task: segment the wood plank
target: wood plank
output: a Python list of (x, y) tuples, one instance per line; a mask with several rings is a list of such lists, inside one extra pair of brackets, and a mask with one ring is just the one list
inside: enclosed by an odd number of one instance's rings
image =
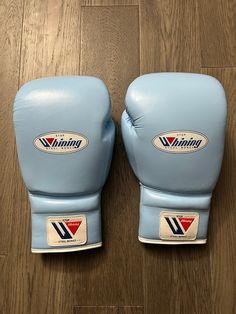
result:
[(0, 284), (1, 282), (0, 289), (0, 313), (7, 313), (7, 309), (8, 291), (8, 283), (7, 272), (8, 274), (7, 265), (8, 257), (6, 256), (0, 256), (0, 266), (1, 270), (0, 275)]
[(70, 1), (68, 0), (64, 1), (46, 0), (41, 1), (35, 0), (25, 0), (25, 13), (22, 43), (21, 75), (20, 80), (21, 84), (27, 81), (44, 76), (65, 75), (79, 75), (80, 45), (80, 8), (79, 1), (75, 0)]
[(144, 307), (142, 306), (126, 306), (122, 307), (118, 307), (118, 314), (144, 314)]
[[(209, 247), (205, 246), (195, 247), (185, 246), (179, 247), (171, 246), (143, 245), (143, 256), (144, 260), (143, 265), (144, 291), (145, 312), (162, 314), (175, 313), (211, 313), (212, 304), (211, 293), (211, 277), (209, 272), (210, 268)], [(165, 1), (145, 1), (141, 0), (141, 72), (178, 71), (200, 72), (200, 50), (198, 38), (197, 8), (194, 0), (188, 1), (184, 0), (178, 1), (171, 0)]]
[[(18, 222), (15, 230), (19, 235), (13, 243), (12, 262), (9, 269), (15, 275), (9, 283), (9, 288), (12, 292), (9, 301), (9, 311), (13, 313), (29, 313), (37, 311), (37, 313), (68, 313), (72, 311), (73, 305), (136, 304), (142, 300), (142, 290), (137, 291), (136, 286), (142, 286), (140, 253), (138, 253), (136, 235), (133, 222), (138, 213), (133, 216), (127, 201), (130, 197), (127, 192), (118, 199), (114, 188), (106, 190), (107, 196), (103, 197), (104, 221), (103, 221), (105, 245), (101, 250), (73, 254), (41, 255), (30, 254), (30, 209), (24, 187), (21, 183), (19, 190), (24, 191), (21, 195), (22, 199), (19, 205), (23, 210), (14, 217)], [(123, 95), (128, 84), (139, 72), (138, 15), (138, 8), (133, 6), (126, 9), (121, 7), (107, 8), (83, 8), (82, 32), (84, 45), (82, 49), (83, 58), (81, 59), (82, 73), (87, 75), (94, 68), (93, 74), (99, 75), (99, 71), (113, 85), (117, 82), (117, 87), (113, 87), (114, 104), (119, 105), (116, 109), (116, 121), (118, 121), (123, 105)], [(59, 5), (57, 1), (44, 2), (27, 0), (24, 24), (22, 51), (20, 84), (36, 77), (59, 74), (73, 74), (78, 73), (79, 65), (79, 53), (76, 49), (76, 43), (80, 42), (79, 21), (79, 8), (76, 2), (64, 2)], [(133, 179), (125, 179), (125, 173), (129, 170), (127, 160), (123, 172), (118, 176), (113, 172), (112, 181), (119, 186), (126, 180), (131, 183)], [(94, 37), (94, 24), (96, 28), (97, 35), (91, 48), (85, 45), (86, 39)], [(124, 60), (126, 67), (122, 70), (117, 64), (114, 57)], [(106, 62), (99, 63), (97, 59), (93, 60), (95, 53), (105, 58)], [(118, 153), (124, 161), (125, 154), (121, 146), (120, 139)], [(132, 58), (124, 51), (128, 46), (131, 51)], [(119, 218), (126, 216), (126, 226)], [(105, 45), (109, 39), (111, 45), (109, 50)], [(133, 281), (132, 271), (137, 271), (137, 275)], [(66, 46), (65, 41), (69, 46), (64, 52), (62, 46)], [(104, 9), (107, 19), (102, 19)], [(99, 51), (98, 39), (103, 49)], [(108, 32), (110, 23), (113, 31)], [(139, 200), (134, 196), (133, 203)], [(70, 43), (75, 50), (70, 50)], [(109, 67), (104, 72), (105, 64)], [(130, 20), (134, 26), (129, 27)], [(70, 51), (68, 59), (66, 51)], [(92, 22), (94, 16), (96, 24)]]
[[(31, 230), (30, 207), (25, 186), (18, 176), (21, 175), (18, 168), (14, 179), (15, 190), (14, 197), (14, 208), (16, 209), (14, 219), (14, 241), (12, 241), (11, 256), (8, 272), (13, 275), (9, 277), (8, 288), (8, 313), (71, 313), (73, 305), (70, 298), (72, 293), (71, 289), (65, 290), (64, 280), (67, 280), (72, 286), (77, 284), (71, 276), (70, 260), (72, 260), (72, 269), (77, 272), (79, 268), (73, 269), (73, 256), (60, 254), (56, 255), (46, 254), (42, 256), (30, 253), (31, 241)], [(78, 0), (51, 0), (47, 1), (29, 0), (25, 0), (25, 7), (23, 24), (22, 43), (22, 51), (20, 69), (20, 75), (19, 86), (29, 80), (44, 76), (48, 76), (72, 74), (79, 74), (80, 54), (80, 6)], [(18, 164), (15, 156), (14, 163), (15, 169)]]
[(200, 65), (200, 58), (199, 41), (197, 15), (197, 10), (195, 0), (182, 0), (178, 1), (172, 0), (162, 1), (148, 0), (150, 1), (140, 0), (141, 50), (141, 73), (168, 71), (199, 71)]
[(215, 67), (236, 66), (236, 4), (234, 0), (198, 0), (198, 11), (200, 32), (201, 52), (201, 65), (204, 67)]
[(73, 314), (108, 314), (118, 314), (117, 311), (117, 307), (115, 306), (75, 306), (73, 310)]
[(126, 6), (129, 5), (137, 5), (139, 4), (139, 0), (81, 0), (81, 5), (84, 6), (113, 6), (118, 5), (118, 6), (122, 5)]
[[(115, 148), (110, 176), (102, 195), (103, 225), (104, 247), (100, 253), (92, 256), (92, 260), (88, 260), (86, 264), (90, 271), (85, 277), (76, 276), (77, 281), (82, 283), (77, 288), (77, 296), (82, 294), (82, 284), (87, 293), (86, 299), (82, 301), (88, 305), (96, 304), (101, 305), (107, 304), (116, 305), (142, 305), (143, 300), (142, 285), (142, 257), (139, 251), (140, 246), (137, 240), (139, 188), (136, 180), (131, 172), (121, 139), (120, 128), (120, 122), (121, 114), (124, 109), (124, 95), (129, 84), (139, 73), (139, 43), (138, 6), (119, 7), (83, 7), (81, 19), (81, 74), (97, 76), (104, 80), (110, 92), (113, 109), (113, 117), (117, 127)], [(102, 283), (99, 278), (102, 273)]]
[(73, 313), (76, 314), (141, 314), (145, 313), (142, 311), (144, 310), (142, 306), (126, 306), (122, 307), (116, 306), (75, 306), (74, 309)]
[(235, 166), (236, 162), (236, 111), (235, 107), (236, 99), (236, 68), (231, 69), (205, 69), (201, 71), (205, 74), (211, 75), (219, 79), (224, 86), (228, 102), (228, 118), (224, 158), (220, 177), (213, 195), (211, 210), (211, 216), (209, 232), (210, 259), (211, 263), (210, 272), (211, 270), (212, 283), (213, 303), (212, 313), (227, 313), (232, 314), (236, 312), (236, 303), (235, 299), (236, 285), (236, 268), (235, 231), (235, 215), (236, 193), (235, 194), (236, 178)]
[(211, 295), (211, 284), (209, 254), (209, 246), (185, 246), (181, 247), (167, 246), (151, 246), (146, 245), (144, 248), (144, 278), (145, 292), (144, 296), (145, 302), (145, 309), (146, 313), (153, 313), (168, 314), (177, 313), (181, 314), (194, 313), (211, 313), (212, 304)]
[(9, 1), (3, 0), (0, 5), (0, 82), (1, 87), (0, 92), (0, 108), (1, 116), (0, 131), (2, 135), (0, 138), (1, 154), (0, 172), (1, 176), (0, 185), (0, 205), (1, 209), (0, 232), (0, 254), (7, 254), (11, 245), (12, 225), (11, 223), (14, 218), (14, 212), (19, 210), (14, 198), (16, 186), (15, 185), (15, 180), (18, 179), (14, 163), (16, 159), (14, 132), (12, 126), (12, 105), (18, 86), (20, 51), (20, 44), (22, 23), (23, 11), (23, 5), (22, 1)]

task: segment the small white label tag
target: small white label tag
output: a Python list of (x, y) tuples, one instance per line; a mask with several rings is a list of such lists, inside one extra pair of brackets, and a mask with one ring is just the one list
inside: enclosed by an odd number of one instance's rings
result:
[(47, 241), (49, 246), (63, 246), (82, 245), (87, 242), (87, 234), (86, 217), (83, 215), (76, 216), (58, 216), (48, 217), (47, 224)]
[(199, 214), (194, 212), (178, 212), (162, 211), (160, 214), (160, 239), (165, 240), (179, 241), (188, 240), (195, 240), (197, 235), (199, 220)]

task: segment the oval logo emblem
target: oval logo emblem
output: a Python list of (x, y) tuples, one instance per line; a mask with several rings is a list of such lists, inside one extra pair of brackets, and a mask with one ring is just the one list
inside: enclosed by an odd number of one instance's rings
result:
[(78, 133), (66, 131), (54, 131), (56, 132), (51, 132), (42, 134), (38, 136), (34, 139), (34, 146), (41, 151), (48, 153), (57, 154), (61, 154), (74, 153), (83, 149), (88, 145), (88, 139), (83, 135)]
[(153, 145), (158, 149), (165, 152), (170, 153), (190, 153), (195, 152), (205, 147), (208, 143), (208, 138), (203, 134), (198, 132), (192, 131), (171, 131), (169, 132), (163, 133), (156, 136), (155, 137), (152, 141)]

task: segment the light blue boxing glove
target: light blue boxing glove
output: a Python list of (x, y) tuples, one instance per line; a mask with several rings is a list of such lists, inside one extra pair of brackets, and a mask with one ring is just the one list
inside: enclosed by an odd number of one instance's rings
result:
[(139, 240), (146, 243), (169, 244), (197, 244), (206, 243), (209, 213), (211, 197), (220, 171), (223, 154), (227, 107), (224, 90), (220, 83), (214, 78), (206, 75), (182, 73), (160, 73), (144, 75), (138, 78), (129, 86), (125, 100), (126, 108), (122, 116), (122, 134), (129, 160), (134, 172), (140, 181), (141, 194), (140, 207)]
[(65, 252), (83, 250), (102, 246), (101, 227), (101, 211), (100, 206), (101, 190), (108, 174), (112, 155), (115, 131), (114, 124), (111, 117), (111, 109), (109, 95), (106, 87), (102, 81), (94, 77), (74, 76), (70, 77), (54, 77), (35, 80), (24, 85), (19, 91), (16, 96), (13, 116), (16, 135), (17, 148), (19, 161), (24, 181), (28, 189), (32, 212), (32, 252), (37, 253)]

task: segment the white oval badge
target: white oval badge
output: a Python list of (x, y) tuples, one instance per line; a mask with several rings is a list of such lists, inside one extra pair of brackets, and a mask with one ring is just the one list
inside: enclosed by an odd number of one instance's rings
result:
[(156, 136), (152, 141), (153, 145), (158, 149), (165, 152), (170, 153), (190, 153), (195, 152), (205, 147), (208, 143), (208, 138), (203, 134), (198, 132), (192, 131), (186, 131), (183, 130), (179, 131), (173, 131), (162, 133)]
[(51, 132), (42, 134), (38, 136), (34, 139), (34, 146), (38, 149), (44, 152), (48, 153), (57, 154), (61, 154), (74, 153), (83, 149), (88, 145), (88, 139), (84, 135), (77, 133), (73, 132), (61, 131), (54, 131), (56, 132)]

